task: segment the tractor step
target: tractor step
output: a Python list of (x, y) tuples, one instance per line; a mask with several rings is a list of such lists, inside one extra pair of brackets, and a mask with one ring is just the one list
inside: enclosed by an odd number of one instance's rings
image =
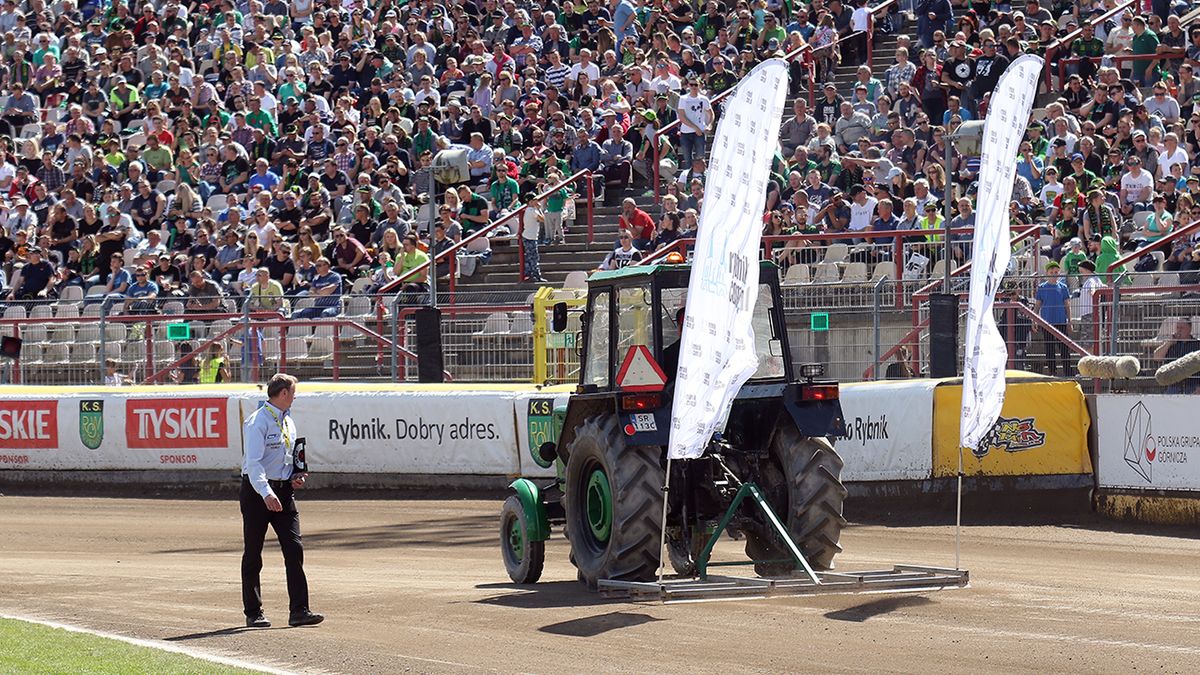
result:
[(805, 575), (792, 578), (740, 577), (709, 575), (708, 580), (688, 579), (642, 582), (599, 580), (598, 588), (602, 597), (627, 599), (633, 601), (670, 603), (758, 599), (808, 595), (930, 591), (965, 588), (969, 585), (969, 571), (927, 566), (898, 564), (891, 569), (854, 572), (816, 572), (819, 584)]

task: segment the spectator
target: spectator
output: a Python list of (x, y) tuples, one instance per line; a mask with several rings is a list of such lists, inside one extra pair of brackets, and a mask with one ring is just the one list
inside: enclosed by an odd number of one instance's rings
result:
[(654, 222), (650, 215), (643, 210), (637, 207), (636, 202), (631, 198), (626, 198), (622, 203), (622, 212), (619, 218), (619, 227), (622, 233), (632, 233), (634, 245), (639, 249), (645, 249), (650, 243), (654, 236), (655, 227)]
[(157, 312), (157, 304), (156, 300), (159, 296), (160, 290), (156, 283), (150, 280), (148, 270), (140, 267), (133, 272), (134, 282), (129, 285), (125, 293), (124, 312), (130, 314), (152, 314)]
[[(1047, 280), (1039, 284), (1035, 298), (1035, 309), (1045, 322), (1064, 335), (1070, 336), (1070, 315), (1069, 304), (1070, 292), (1059, 277), (1060, 265), (1055, 262), (1049, 262), (1046, 267)], [(1057, 372), (1057, 360), (1061, 358), (1063, 363), (1064, 376), (1072, 377), (1073, 370), (1067, 345), (1043, 328), (1043, 346), (1049, 375), (1054, 376)]]
[(185, 312), (195, 314), (215, 313), (220, 309), (223, 296), (221, 289), (214, 281), (206, 276), (203, 271), (194, 268), (189, 274), (190, 282), (187, 299), (185, 303)]
[(544, 209), (539, 199), (533, 195), (526, 196), (525, 209), (521, 217), (521, 224), (520, 235), (524, 265), (522, 272), (522, 281), (547, 282), (542, 276), (539, 262), (538, 243), (541, 237), (541, 231), (544, 218)]
[(618, 239), (618, 246), (604, 258), (600, 266), (601, 270), (613, 270), (623, 268), (642, 259), (642, 252), (634, 246), (633, 237), (627, 230), (621, 230)]
[(316, 275), (309, 284), (308, 295), (314, 300), (311, 306), (293, 312), (292, 318), (304, 319), (334, 317), (341, 312), (342, 276), (332, 269), (332, 265), (329, 259), (322, 257), (316, 261)]
[[(1192, 333), (1192, 319), (1184, 317), (1177, 320), (1172, 335), (1156, 348), (1153, 355), (1156, 360), (1167, 363), (1200, 350), (1200, 341), (1196, 340)], [(1181, 382), (1170, 386), (1165, 393), (1170, 394), (1191, 394), (1200, 393), (1200, 375), (1194, 375)]]
[(50, 283), (56, 274), (53, 266), (43, 258), (43, 251), (38, 246), (29, 246), (27, 254), (27, 260), (25, 264), (16, 275), (11, 285), (13, 289), (8, 296), (9, 301), (22, 300), (37, 300), (46, 298), (50, 289)]

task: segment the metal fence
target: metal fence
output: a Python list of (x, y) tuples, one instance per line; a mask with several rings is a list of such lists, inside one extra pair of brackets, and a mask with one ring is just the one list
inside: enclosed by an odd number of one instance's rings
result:
[[(231, 299), (213, 313), (188, 313), (179, 299), (162, 301), (148, 313), (131, 313), (121, 305), (80, 299), (5, 304), (0, 321), (0, 334), (23, 339), (19, 360), (0, 360), (0, 382), (39, 384), (97, 384), (112, 376), (139, 383), (195, 382), (218, 344), (225, 354), (229, 382), (260, 382), (277, 370), (312, 379), (415, 381), (418, 376), (416, 310), (428, 302), (427, 292), (384, 296), (347, 294), (331, 316), (303, 319), (290, 316), (290, 305), (279, 312), (255, 312)], [(928, 369), (928, 295), (919, 293), (930, 279), (846, 281), (784, 285), (783, 297), (794, 361), (825, 363), (830, 375), (846, 382), (884, 376), (905, 345), (910, 365), (920, 374)], [(546, 288), (539, 297), (527, 291), (459, 291), (455, 304), (441, 307), (442, 358), (445, 375), (451, 381), (569, 383), (579, 380), (578, 334), (583, 293)], [(1145, 378), (1160, 364), (1153, 351), (1172, 335), (1181, 318), (1191, 321), (1193, 335), (1200, 335), (1200, 289), (1186, 273), (1129, 273), (1116, 293), (1110, 286), (1098, 290), (1086, 318), (1084, 298), (1072, 297), (1072, 326), (1055, 340), (1067, 344), (1074, 360), (1081, 353), (1139, 356)], [(998, 298), (997, 319), (1010, 351), (1009, 367), (1048, 373), (1043, 329), (1034, 307), (1036, 289), (1043, 277), (1017, 273), (1007, 278)], [(571, 298), (566, 331), (548, 331), (553, 303)], [(953, 277), (952, 291), (966, 295), (967, 278)], [(1078, 294), (1078, 282), (1068, 277), (1068, 283)]]

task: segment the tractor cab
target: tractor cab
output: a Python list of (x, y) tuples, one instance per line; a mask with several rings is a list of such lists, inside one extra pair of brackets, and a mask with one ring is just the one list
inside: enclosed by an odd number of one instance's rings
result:
[[(583, 346), (579, 394), (633, 390), (646, 387), (645, 380), (649, 375), (633, 367), (645, 368), (643, 355), (648, 355), (669, 386), (674, 379), (679, 360), (679, 347), (691, 267), (686, 265), (633, 266), (610, 272), (600, 272), (589, 278), (589, 298), (583, 321), (583, 339), (576, 342)], [(782, 310), (777, 269), (773, 264), (764, 263), (761, 270), (757, 301), (753, 318), (759, 367), (752, 379), (757, 382), (784, 382), (792, 379), (792, 365)]]

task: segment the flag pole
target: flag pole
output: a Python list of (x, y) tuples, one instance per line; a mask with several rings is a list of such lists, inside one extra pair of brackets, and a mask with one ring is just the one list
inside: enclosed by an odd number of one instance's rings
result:
[(956, 512), (955, 537), (955, 570), (961, 570), (960, 559), (960, 544), (962, 501), (963, 477), (963, 449), (960, 444), (958, 451), (957, 499)]
[(665, 535), (669, 495), (669, 488), (671, 473), (672, 460), (668, 454), (665, 480), (663, 490), (663, 503), (661, 523), (659, 557), (658, 582), (661, 586), (663, 580), (665, 565), (665, 547), (666, 549)]

